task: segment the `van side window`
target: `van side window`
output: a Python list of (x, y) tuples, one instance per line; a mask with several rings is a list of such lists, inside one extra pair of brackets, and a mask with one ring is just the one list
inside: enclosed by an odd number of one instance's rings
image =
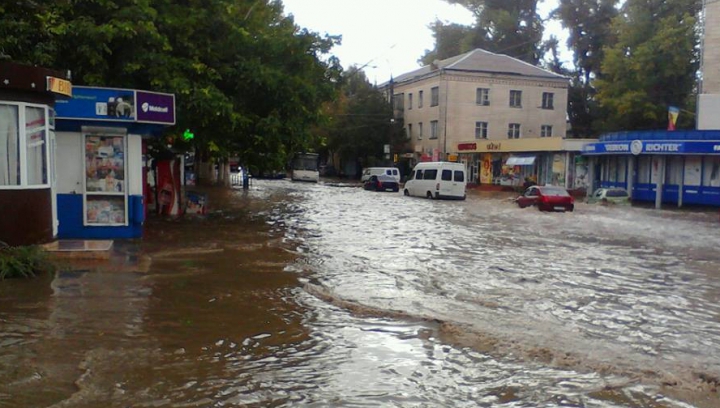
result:
[(441, 179), (444, 181), (451, 181), (452, 179), (452, 170), (447, 169), (443, 169), (445, 170), (442, 170)]
[(424, 180), (435, 180), (437, 176), (437, 169), (428, 169), (426, 170), (425, 171), (423, 177)]
[(397, 176), (399, 174), (397, 169), (393, 169), (392, 172), (393, 175)]
[(390, 169), (386, 169), (385, 174), (389, 176), (392, 175), (392, 171)]
[(415, 179), (420, 180), (424, 179), (423, 178), (423, 170), (417, 170)]
[(454, 172), (454, 181), (457, 182), (464, 182), (464, 172), (462, 171), (457, 170), (455, 171)]

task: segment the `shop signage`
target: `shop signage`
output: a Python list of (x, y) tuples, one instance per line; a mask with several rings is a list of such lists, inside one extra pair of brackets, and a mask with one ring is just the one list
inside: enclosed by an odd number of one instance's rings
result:
[(48, 76), (47, 79), (47, 90), (54, 93), (67, 96), (72, 96), (72, 82), (56, 77)]
[(137, 122), (146, 122), (166, 124), (175, 124), (175, 104), (174, 95), (141, 91), (136, 91), (136, 97), (138, 109), (137, 116)]
[(472, 151), (477, 150), (477, 143), (461, 143), (459, 144), (458, 145), (458, 150), (461, 151)]
[(57, 118), (64, 119), (124, 122), (137, 122), (167, 124), (171, 125), (175, 123), (175, 112), (174, 95), (124, 89), (85, 87), (73, 87), (71, 99), (57, 99), (55, 108)]
[(585, 145), (582, 150), (583, 154), (590, 155), (594, 155), (629, 154), (638, 155), (643, 153), (648, 154), (701, 154), (720, 153), (720, 141), (711, 142), (701, 141), (645, 141), (635, 140), (631, 142), (616, 142), (594, 143)]
[(57, 119), (80, 119), (106, 121), (129, 122), (135, 122), (135, 94), (134, 90), (103, 88), (79, 87), (74, 87), (71, 99), (61, 100), (57, 100), (55, 108)]
[(488, 143), (486, 147), (488, 151), (497, 151), (501, 149), (501, 143)]
[(458, 158), (458, 156), (454, 154), (449, 154), (448, 157), (448, 161), (453, 162), (457, 162)]

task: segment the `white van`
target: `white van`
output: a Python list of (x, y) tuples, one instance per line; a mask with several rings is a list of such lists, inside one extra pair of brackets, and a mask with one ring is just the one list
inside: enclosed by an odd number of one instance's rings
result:
[(399, 183), (400, 181), (400, 173), (398, 168), (390, 167), (370, 167), (364, 169), (361, 178), (361, 183), (367, 181), (371, 176), (376, 175), (386, 175), (392, 177)]
[(457, 199), (464, 200), (466, 197), (466, 186), (467, 182), (466, 171), (464, 164), (452, 162), (424, 162), (416, 165), (404, 187), (404, 195), (409, 196), (415, 196), (431, 198), (438, 198)]

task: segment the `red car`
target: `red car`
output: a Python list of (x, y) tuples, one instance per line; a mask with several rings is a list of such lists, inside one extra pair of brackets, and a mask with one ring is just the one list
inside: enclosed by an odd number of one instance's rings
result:
[(514, 199), (520, 208), (531, 206), (537, 206), (540, 211), (574, 211), (574, 200), (564, 188), (553, 186), (532, 186), (526, 189), (524, 194)]

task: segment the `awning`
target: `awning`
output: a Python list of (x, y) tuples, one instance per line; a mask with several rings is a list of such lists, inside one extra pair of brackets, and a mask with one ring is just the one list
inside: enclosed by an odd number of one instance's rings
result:
[(507, 160), (506, 165), (511, 166), (516, 166), (533, 165), (535, 160), (536, 156), (512, 156)]

